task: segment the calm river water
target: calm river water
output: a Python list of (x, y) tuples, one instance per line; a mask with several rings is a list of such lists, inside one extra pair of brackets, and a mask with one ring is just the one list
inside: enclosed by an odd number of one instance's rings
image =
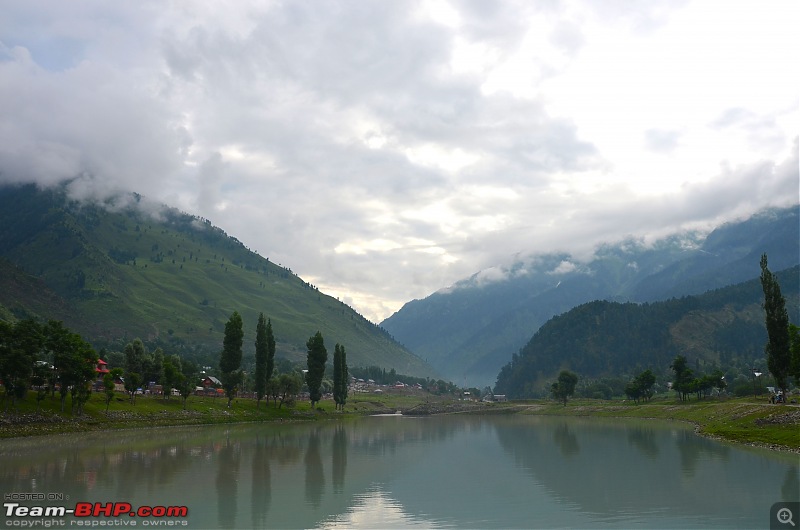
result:
[[(5, 495), (2, 527), (79, 527), (77, 523), (148, 527), (153, 523), (174, 528), (553, 528), (769, 528), (772, 503), (800, 500), (797, 456), (722, 444), (696, 436), (690, 428), (674, 423), (523, 416), (484, 417), (458, 416), (418, 418), (397, 416), (299, 424), (267, 424), (140, 430), (0, 441), (0, 489)], [(112, 502), (126, 512), (118, 518), (27, 515), (37, 506), (74, 508), (85, 501), (110, 509)], [(159, 519), (128, 516), (141, 506), (187, 507), (188, 515)], [(42, 494), (43, 499), (29, 499), (31, 493)]]

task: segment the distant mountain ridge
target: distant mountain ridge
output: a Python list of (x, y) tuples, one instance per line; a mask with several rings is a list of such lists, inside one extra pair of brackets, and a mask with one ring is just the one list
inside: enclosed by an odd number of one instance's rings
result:
[(40, 190), (31, 186), (0, 187), (0, 318), (11, 315), (58, 319), (91, 341), (113, 347), (137, 337), (161, 344), (168, 353), (192, 351), (213, 359), (221, 348), (225, 322), (235, 309), (243, 316), (245, 335), (244, 356), (252, 355), (257, 317), (261, 311), (272, 320), (277, 342), (277, 355), (297, 361), (305, 359), (307, 338), (320, 330), (331, 353), (336, 342), (346, 346), (350, 366), (381, 366), (405, 374), (423, 377), (436, 375), (431, 367), (347, 305), (319, 291), (286, 268), (273, 263), (246, 248), (242, 243), (204, 220), (161, 205), (147, 205), (139, 195), (126, 195), (102, 204), (70, 201), (62, 188)]
[[(563, 369), (573, 370), (584, 378), (616, 377), (629, 380), (647, 368), (656, 373), (669, 372), (669, 365), (677, 355), (684, 355), (692, 365), (750, 367), (755, 360), (764, 361), (764, 346), (767, 340), (762, 304), (763, 298), (760, 281), (756, 279), (698, 295), (645, 304), (593, 301), (579, 306), (546, 322), (500, 372), (496, 382), (495, 391), (513, 398), (533, 397), (544, 393), (554, 374)], [(800, 265), (777, 273), (791, 322), (800, 321)]]
[(649, 245), (633, 240), (600, 246), (590, 262), (582, 262), (565, 253), (542, 254), (504, 266), (485, 270), (425, 298), (409, 302), (381, 324), (393, 337), (426, 360), (442, 373), (456, 381), (466, 380), (476, 385), (491, 384), (500, 368), (525, 344), (544, 322), (581, 304), (594, 300), (626, 302), (650, 302), (699, 293), (755, 278), (760, 274), (759, 257), (767, 252), (771, 270), (782, 270), (800, 263), (800, 206), (765, 210), (744, 221), (722, 225), (706, 236), (693, 232), (676, 234)]

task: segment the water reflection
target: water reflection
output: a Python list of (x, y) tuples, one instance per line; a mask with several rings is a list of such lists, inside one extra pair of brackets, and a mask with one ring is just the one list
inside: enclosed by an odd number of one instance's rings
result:
[(689, 429), (670, 424), (527, 417), (463, 417), (407, 418), (369, 418), (349, 423), (274, 424), (166, 429), (157, 432), (135, 431), (0, 442), (0, 483), (4, 492), (58, 492), (82, 502), (129, 502), (133, 505), (188, 505), (191, 528), (292, 528), (389, 527), (526, 528), (549, 527), (743, 527), (764, 526), (772, 502), (797, 499), (800, 489), (796, 457), (728, 446), (699, 438)]
[(315, 429), (309, 436), (309, 440), (304, 459), (305, 467), (305, 495), (306, 501), (315, 506), (319, 506), (325, 487), (325, 478), (322, 460), (320, 453), (320, 435)]
[(579, 454), (580, 448), (577, 438), (570, 430), (566, 422), (558, 424), (555, 428), (554, 439), (558, 446), (562, 455), (567, 458)]
[(174, 478), (192, 465), (194, 459), (187, 448), (181, 444), (180, 434), (172, 433), (161, 441), (142, 436), (141, 432), (90, 434), (75, 436), (44, 437), (26, 440), (5, 440), (0, 445), (2, 460), (0, 467), (0, 480), (6, 491), (48, 492), (55, 491), (65, 491), (77, 498), (90, 498), (95, 491), (109, 492), (115, 497), (126, 498), (141, 490), (156, 491), (173, 482)]
[(347, 464), (347, 436), (345, 427), (340, 425), (336, 429), (333, 439), (332, 445), (332, 480), (335, 493), (342, 493), (344, 484)]
[(788, 502), (797, 501), (800, 497), (800, 468), (796, 466), (786, 469), (786, 473), (781, 488), (781, 500)]
[(270, 465), (270, 452), (263, 438), (259, 432), (256, 436), (255, 444), (253, 450), (251, 488), (251, 526), (254, 528), (261, 528), (267, 526), (267, 516), (269, 512), (272, 497), (271, 492), (272, 487)]
[(697, 437), (687, 431), (683, 431), (676, 438), (677, 447), (680, 454), (681, 470), (685, 477), (694, 477), (699, 463), (704, 462), (710, 459), (719, 459), (723, 462), (727, 462), (730, 451), (730, 447), (726, 445), (711, 443), (707, 443), (701, 444), (697, 443)]
[(241, 447), (238, 442), (231, 441), (228, 431), (226, 432), (224, 442), (218, 452), (217, 457), (217, 467), (216, 486), (218, 502), (218, 516), (219, 528), (236, 528), (236, 523), (238, 492), (238, 478), (241, 459)]
[(637, 449), (645, 456), (654, 461), (658, 457), (660, 453), (655, 432), (651, 429), (645, 429), (629, 429), (627, 438), (629, 444)]
[[(786, 464), (769, 458), (698, 437), (689, 429), (651, 422), (638, 424), (576, 419), (565, 429), (564, 420), (555, 418), (533, 418), (527, 423), (515, 421), (499, 422), (496, 427), (500, 445), (518, 465), (560, 502), (577, 506), (581, 513), (591, 514), (593, 521), (611, 525), (635, 525), (636, 520), (647, 526), (654, 526), (652, 519), (661, 520), (671, 511), (677, 519), (675, 526), (715, 525), (707, 521), (709, 513), (724, 525), (741, 518), (735, 526), (749, 526), (742, 520), (761, 521), (757, 526), (762, 526), (771, 504), (782, 499), (779, 491), (764, 491), (764, 485), (776, 471), (787, 474)], [(538, 433), (553, 431), (552, 441)]]

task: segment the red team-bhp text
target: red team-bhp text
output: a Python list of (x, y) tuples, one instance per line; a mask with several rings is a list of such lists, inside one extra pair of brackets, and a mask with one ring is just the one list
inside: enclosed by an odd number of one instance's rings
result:
[(77, 517), (120, 517), (124, 516), (135, 517), (153, 517), (157, 518), (184, 517), (188, 516), (188, 506), (141, 506), (134, 508), (130, 503), (124, 502), (94, 503), (78, 502), (73, 510), (63, 507), (23, 506), (18, 503), (4, 503), (5, 517), (56, 517), (70, 515)]

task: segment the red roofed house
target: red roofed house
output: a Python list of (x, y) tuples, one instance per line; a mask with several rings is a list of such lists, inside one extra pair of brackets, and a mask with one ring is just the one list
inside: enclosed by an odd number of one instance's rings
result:
[(100, 359), (99, 358), (97, 365), (95, 369), (96, 373), (99, 374), (98, 377), (101, 378), (107, 373), (111, 371), (107, 368), (107, 364), (104, 360)]

